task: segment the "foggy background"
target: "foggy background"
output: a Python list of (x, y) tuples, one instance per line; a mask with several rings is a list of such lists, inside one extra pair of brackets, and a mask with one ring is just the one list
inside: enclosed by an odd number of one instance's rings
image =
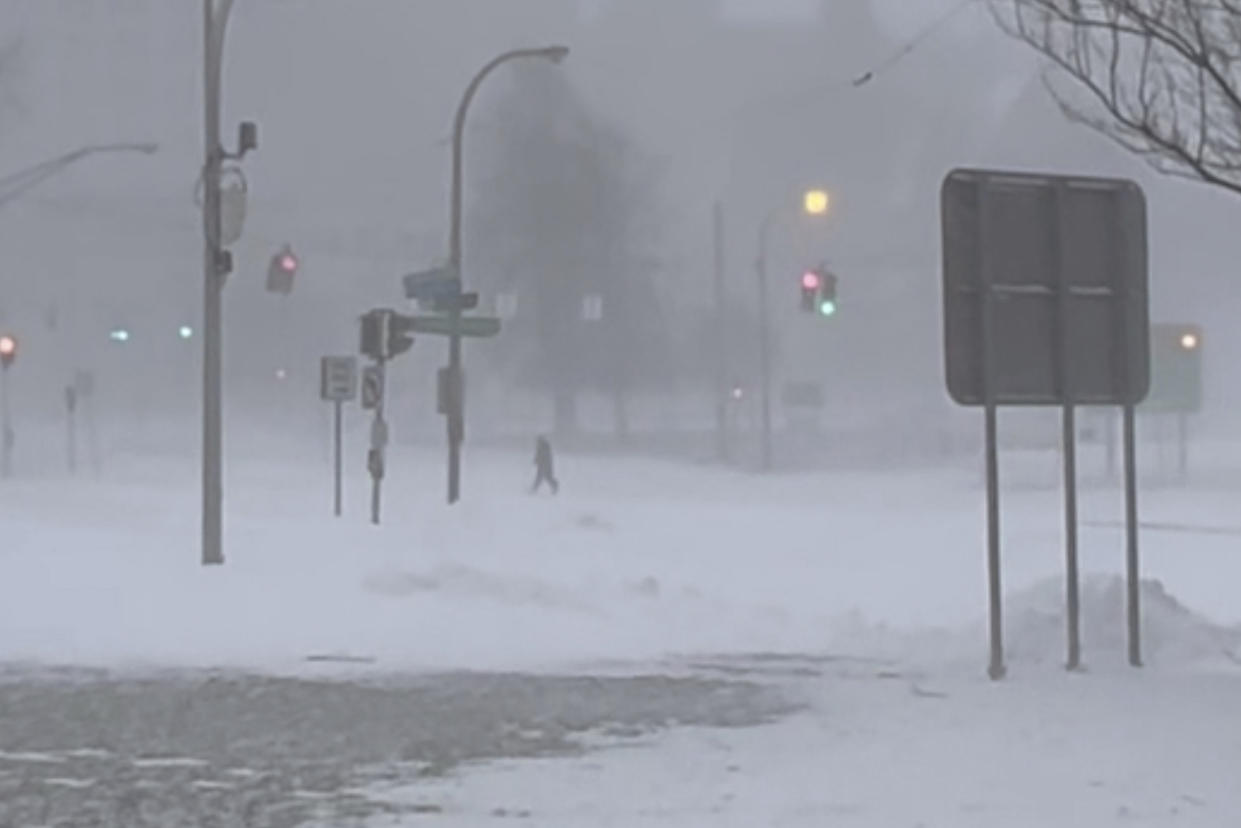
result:
[[(1206, 408), (1196, 429), (1228, 429), (1241, 389), (1224, 367), (1239, 335), (1232, 321), (1235, 206), (1217, 192), (1157, 176), (1104, 139), (1065, 121), (1043, 88), (1037, 59), (996, 30), (983, 3), (967, 4), (896, 63), (889, 60), (955, 3), (916, 0), (734, 0), (241, 0), (235, 10), (225, 51), (225, 125), (249, 118), (260, 123), (260, 149), (246, 159), (250, 214), (225, 296), (227, 444), (324, 432), (328, 409), (317, 401), (319, 356), (357, 351), (357, 316), (373, 307), (405, 307), (398, 278), (446, 256), (450, 121), (463, 87), (480, 64), (504, 48), (566, 43), (574, 50), (562, 68), (523, 63), (505, 68), (484, 86), (471, 113), (466, 146), (465, 284), (483, 292), (481, 312), (509, 315), (500, 339), (467, 345), (469, 440), (522, 439), (544, 429), (585, 445), (619, 436), (635, 448), (709, 452), (716, 378), (711, 224), (713, 203), (722, 203), (726, 234), (728, 378), (742, 393), (732, 410), (740, 455), (753, 450), (756, 413), (755, 247), (761, 217), (783, 201), (793, 209), (773, 226), (769, 263), (775, 348), (777, 420), (789, 440), (800, 431), (873, 447), (874, 460), (915, 452), (970, 450), (980, 431), (972, 414), (952, 408), (942, 388), (938, 187), (956, 164), (1132, 176), (1146, 188), (1149, 206), (1153, 322), (1198, 322), (1206, 328)], [(201, 324), (201, 225), (193, 194), (202, 153), (201, 14), (196, 4), (151, 0), (0, 0), (1, 44), (12, 46), (0, 73), (0, 172), (6, 173), (88, 143), (154, 140), (159, 154), (100, 156), (77, 165), (0, 212), (0, 327), (21, 337), (23, 354), (13, 374), (15, 418), (29, 434), (31, 421), (59, 422), (63, 388), (80, 368), (96, 372), (107, 446), (196, 448), (200, 339), (180, 340), (178, 326)], [(432, 393), (445, 342), (425, 336), (391, 369), (389, 418), (397, 441), (443, 440)], [(840, 275), (841, 311), (828, 321), (797, 311), (800, 269), (822, 260)], [(780, 388), (794, 381), (824, 382), (829, 403), (814, 423), (781, 408)], [(263, 290), (268, 259), (287, 241), (302, 262), (292, 297)], [(828, 188), (834, 201), (827, 221), (812, 223), (797, 216), (799, 194), (808, 185)], [(602, 296), (602, 319), (582, 319), (585, 296)], [(132, 333), (124, 345), (107, 337), (119, 325)]]

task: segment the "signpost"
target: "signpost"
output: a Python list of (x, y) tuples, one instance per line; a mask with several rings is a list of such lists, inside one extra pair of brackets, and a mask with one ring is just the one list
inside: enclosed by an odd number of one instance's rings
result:
[(343, 454), (342, 413), (344, 402), (356, 399), (358, 392), (357, 359), (352, 356), (324, 356), (321, 360), (321, 378), (320, 395), (322, 400), (333, 403), (334, 411), (333, 437), (334, 441), (334, 513), (338, 518), (342, 513), (342, 458)]
[(367, 467), (372, 479), (371, 520), (373, 524), (379, 525), (381, 518), (381, 486), (385, 471), (385, 451), (388, 440), (388, 429), (384, 418), (385, 370), (385, 363), (381, 361), (366, 368), (363, 385), (363, 406), (374, 412), (372, 423), (370, 444), (367, 457)]
[(1134, 408), (1146, 396), (1150, 380), (1146, 215), (1144, 194), (1135, 183), (1123, 180), (956, 169), (945, 178), (941, 192), (946, 381), (949, 394), (959, 404), (985, 408), (990, 655), (989, 674), (994, 680), (1004, 676), (997, 431), (999, 406), (1056, 405), (1062, 409), (1068, 668), (1080, 667), (1080, 633), (1077, 534), (1075, 406), (1085, 404), (1123, 407), (1129, 662), (1141, 666)]

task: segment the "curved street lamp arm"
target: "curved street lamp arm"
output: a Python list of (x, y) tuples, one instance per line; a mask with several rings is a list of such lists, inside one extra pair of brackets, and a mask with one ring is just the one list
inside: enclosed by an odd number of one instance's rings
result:
[(40, 163), (0, 179), (0, 207), (6, 206), (47, 179), (59, 173), (77, 161), (94, 154), (123, 152), (140, 152), (146, 154), (152, 154), (157, 151), (157, 145), (153, 143), (118, 143), (84, 147)]
[(482, 67), (471, 80), (462, 97), (455, 115), (453, 134), (452, 208), (449, 253), (450, 264), (459, 271), (461, 260), (461, 230), (463, 145), (465, 121), (471, 104), (482, 82), (498, 67), (510, 61), (530, 57), (539, 57), (559, 63), (568, 53), (568, 48), (561, 46), (516, 49), (498, 55)]

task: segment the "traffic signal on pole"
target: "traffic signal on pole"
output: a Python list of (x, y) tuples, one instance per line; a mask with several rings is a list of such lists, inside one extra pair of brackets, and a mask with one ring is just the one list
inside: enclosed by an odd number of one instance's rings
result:
[(287, 295), (292, 292), (295, 278), (299, 264), (299, 260), (287, 243), (283, 248), (274, 255), (270, 261), (267, 275), (266, 288), (269, 292)]
[(391, 311), (381, 310), (373, 310), (368, 312), (361, 317), (360, 344), (360, 353), (376, 361), (381, 361), (387, 358), (386, 349), (389, 334), (388, 330)]
[(413, 318), (401, 315), (390, 309), (375, 309), (361, 316), (360, 352), (376, 361), (383, 361), (400, 355), (408, 351), (415, 341), (412, 332)]
[(387, 338), (387, 358), (395, 357), (409, 351), (415, 341), (412, 333), (412, 318), (400, 314), (392, 313), (389, 319)]
[(818, 311), (822, 316), (829, 317), (835, 314), (838, 308), (837, 293), (837, 277), (832, 273), (825, 270), (821, 273)]
[(818, 300), (821, 283), (821, 276), (817, 271), (809, 270), (802, 274), (800, 283), (801, 293), (801, 307), (804, 312), (814, 312), (818, 304)]
[(9, 335), (0, 335), (0, 367), (7, 369), (12, 365), (16, 358), (18, 351), (18, 343), (16, 337)]
[(808, 313), (816, 313), (825, 317), (833, 316), (838, 310), (837, 292), (838, 278), (823, 266), (804, 271), (800, 279), (801, 309)]

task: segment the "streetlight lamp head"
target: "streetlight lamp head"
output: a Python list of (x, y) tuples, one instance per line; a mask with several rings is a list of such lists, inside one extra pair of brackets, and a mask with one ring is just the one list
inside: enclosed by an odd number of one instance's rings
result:
[(569, 47), (561, 45), (554, 45), (543, 50), (543, 54), (554, 63), (559, 64), (567, 57), (570, 51)]
[(830, 207), (830, 195), (826, 190), (820, 189), (807, 190), (804, 196), (803, 204), (805, 213), (812, 216), (821, 216), (826, 214)]

